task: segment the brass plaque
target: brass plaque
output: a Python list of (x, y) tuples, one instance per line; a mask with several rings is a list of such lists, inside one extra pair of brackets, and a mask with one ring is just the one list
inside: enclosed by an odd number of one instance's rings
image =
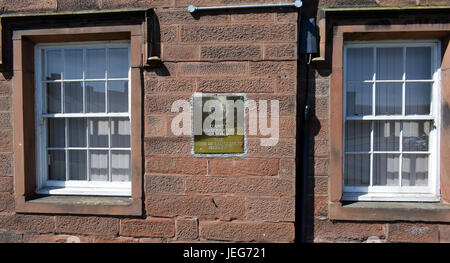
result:
[(194, 117), (194, 154), (237, 154), (245, 152), (244, 125), (245, 97), (237, 95), (228, 96), (220, 95), (204, 95), (193, 98)]

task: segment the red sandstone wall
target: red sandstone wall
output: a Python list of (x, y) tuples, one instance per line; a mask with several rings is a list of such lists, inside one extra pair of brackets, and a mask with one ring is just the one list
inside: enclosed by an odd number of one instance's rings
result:
[[(130, 242), (241, 241), (294, 242), (295, 200), (295, 188), (296, 86), (296, 47), (297, 17), (296, 13), (265, 12), (207, 15), (194, 18), (185, 10), (189, 4), (206, 5), (279, 2), (259, 0), (85, 0), (26, 0), (20, 1), (2, 0), (0, 6), (7, 12), (61, 11), (89, 9), (155, 7), (161, 26), (163, 68), (145, 70), (143, 76), (145, 82), (144, 127), (145, 171), (144, 180), (145, 214), (140, 218), (56, 215), (35, 215), (15, 214), (14, 209), (12, 160), (12, 135), (11, 83), (1, 75), (0, 88), (0, 242), (65, 242), (69, 236), (75, 235), (83, 242)], [(175, 115), (169, 112), (171, 103), (180, 98), (189, 98), (194, 91), (211, 92), (245, 92), (250, 99), (279, 99), (281, 108), (280, 127), (281, 140), (276, 147), (260, 147), (258, 137), (248, 138), (248, 156), (239, 159), (195, 158), (190, 155), (190, 137), (175, 137), (170, 130), (170, 122)], [(329, 74), (317, 74), (312, 94), (315, 110), (315, 120), (312, 126), (310, 161), (310, 241), (322, 242), (339, 241), (364, 241), (371, 235), (389, 241), (440, 241), (450, 241), (450, 227), (442, 225), (399, 223), (331, 223), (327, 217), (328, 184), (328, 128)], [(386, 6), (425, 5), (449, 5), (450, 1), (337, 0), (311, 1), (305, 0), (305, 10), (315, 10), (319, 7)]]

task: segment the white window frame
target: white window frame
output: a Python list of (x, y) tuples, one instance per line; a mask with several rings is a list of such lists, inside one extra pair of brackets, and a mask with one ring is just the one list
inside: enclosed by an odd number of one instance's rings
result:
[[(343, 193), (342, 199), (345, 201), (407, 201), (438, 202), (440, 199), (440, 180), (439, 176), (440, 166), (440, 129), (441, 125), (440, 120), (441, 82), (441, 71), (440, 67), (441, 61), (440, 55), (441, 51), (441, 45), (439, 40), (400, 40), (396, 41), (350, 41), (344, 43), (343, 100), (343, 164), (345, 164), (345, 135), (346, 120), (384, 120), (393, 121), (397, 120), (401, 121), (428, 120), (434, 121), (435, 128), (430, 130), (429, 139), (429, 152), (419, 152), (429, 154), (428, 175), (428, 186), (401, 186), (402, 176), (402, 159), (401, 148), (396, 152), (400, 153), (399, 159), (399, 186), (373, 186), (373, 156), (374, 130), (372, 121), (370, 139), (371, 145), (370, 152), (371, 156), (370, 165), (370, 182), (369, 186), (345, 186), (344, 181), (344, 175), (342, 179)], [(348, 48), (372, 48), (374, 53), (374, 74), (372, 80), (363, 82), (372, 84), (372, 115), (346, 117), (347, 73), (347, 52)], [(381, 82), (397, 82), (402, 83), (402, 115), (394, 116), (375, 116), (376, 88), (376, 84)], [(403, 75), (402, 80), (388, 80), (384, 81), (380, 80), (376, 80), (377, 69), (376, 62), (376, 49), (386, 47), (403, 47)], [(432, 90), (430, 115), (405, 115), (405, 82), (419, 82), (421, 81), (433, 83)], [(406, 47), (426, 47), (432, 47), (431, 57), (432, 56), (432, 80), (406, 80), (405, 71), (406, 55), (405, 53)], [(345, 165), (342, 165), (342, 174), (345, 175)], [(402, 144), (402, 131), (399, 139)]]
[[(130, 128), (132, 120), (131, 117), (131, 86), (130, 41), (126, 40), (124, 41), (120, 40), (118, 41), (73, 42), (61, 43), (43, 43), (35, 45), (35, 87), (36, 145), (36, 170), (37, 186), (36, 193), (40, 194), (61, 195), (87, 195), (110, 196), (131, 196), (131, 182), (111, 182), (89, 181), (80, 181), (70, 180), (64, 181), (48, 180), (47, 149), (47, 118), (63, 118), (80, 117), (84, 118), (95, 117), (100, 117), (109, 118), (109, 126), (113, 117), (128, 117), (130, 120)], [(44, 113), (45, 98), (46, 94), (42, 84), (52, 82), (61, 82), (66, 81), (63, 76), (58, 80), (47, 81), (42, 79), (44, 62), (42, 54), (44, 49), (58, 49), (81, 48), (94, 48), (101, 47), (106, 48), (106, 78), (102, 79), (85, 79), (85, 65), (86, 61), (85, 52), (83, 52), (83, 79), (69, 81), (83, 81), (83, 111), (86, 107), (85, 98), (85, 88), (84, 81), (93, 81), (128, 80), (128, 113), (55, 113), (57, 114)], [(108, 56), (108, 47), (124, 47), (128, 48), (128, 61), (130, 65), (127, 78), (108, 78), (107, 73), (109, 69)], [(105, 107), (108, 108), (108, 92), (105, 92)], [(112, 150), (109, 142), (109, 147), (103, 148), (94, 148), (94, 150)], [(88, 145), (85, 147), (69, 147), (75, 149), (88, 149)], [(109, 167), (111, 170), (111, 158), (108, 156)], [(122, 150), (129, 150), (131, 155), (131, 146)], [(89, 162), (87, 162), (87, 170), (89, 170)], [(62, 60), (64, 68), (64, 54)], [(65, 140), (67, 140), (67, 127), (66, 130), (66, 136)], [(112, 148), (114, 150), (121, 150), (118, 148)], [(87, 154), (87, 160), (89, 160), (89, 154)], [(89, 125), (86, 128), (88, 133)]]

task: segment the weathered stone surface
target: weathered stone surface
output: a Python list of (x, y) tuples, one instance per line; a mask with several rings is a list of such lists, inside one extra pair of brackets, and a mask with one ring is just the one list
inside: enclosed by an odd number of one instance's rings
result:
[(149, 218), (144, 220), (138, 219), (125, 219), (121, 221), (120, 235), (124, 236), (145, 237), (173, 237), (175, 234), (175, 225), (174, 220), (170, 219), (153, 218)]
[(319, 240), (335, 242), (346, 242), (357, 241), (359, 242), (367, 240), (370, 236), (375, 236), (381, 239), (386, 239), (386, 227), (384, 224), (376, 223), (353, 223), (341, 222), (333, 223), (328, 220), (314, 220), (314, 239)]
[(209, 174), (215, 176), (274, 176), (278, 175), (278, 159), (212, 159), (209, 163)]
[(158, 193), (163, 193), (182, 194), (185, 190), (184, 177), (172, 175), (164, 176), (166, 175), (145, 175), (145, 193), (151, 194)]
[(255, 42), (259, 41), (270, 42), (296, 41), (296, 24), (280, 24), (276, 25), (272, 24), (243, 24), (241, 25), (200, 25), (202, 26), (185, 25), (181, 27), (181, 42), (191, 43), (232, 42)]
[(166, 195), (160, 195), (152, 194), (147, 201), (147, 206), (150, 216), (166, 217), (183, 216), (187, 217), (208, 218), (218, 218), (222, 219), (243, 218), (245, 215), (245, 206), (244, 199), (240, 197), (209, 196), (191, 195), (184, 196)]
[(199, 235), (198, 231), (198, 220), (195, 218), (180, 218), (176, 220), (176, 234), (177, 240), (182, 240), (189, 241), (198, 239)]
[(291, 181), (274, 178), (256, 177), (206, 177), (196, 176), (194, 177), (190, 177), (186, 179), (186, 192), (189, 193), (214, 194), (235, 194), (251, 196), (257, 195), (272, 196), (293, 196), (295, 192), (294, 186)]
[(234, 221), (230, 222), (216, 221), (204, 221), (200, 223), (200, 237), (204, 239), (213, 240), (235, 241), (248, 242), (254, 241), (261, 242), (292, 242), (294, 239), (294, 223), (274, 223), (252, 222)]
[(207, 171), (207, 160), (203, 158), (184, 158), (162, 157), (151, 157), (147, 159), (146, 166), (146, 172), (154, 174), (169, 174), (192, 175), (206, 175)]
[(406, 242), (410, 243), (413, 242), (417, 242), (422, 243), (429, 242), (433, 243), (438, 242), (439, 230), (437, 225), (430, 224), (408, 223), (392, 223), (394, 224), (389, 224), (388, 241), (393, 242)]
[(56, 216), (56, 232), (61, 233), (85, 234), (94, 235), (113, 235), (118, 234), (119, 230), (119, 219), (115, 218), (87, 216)]

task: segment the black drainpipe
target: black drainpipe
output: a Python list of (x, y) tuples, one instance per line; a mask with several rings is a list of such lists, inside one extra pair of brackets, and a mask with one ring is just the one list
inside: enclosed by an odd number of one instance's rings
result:
[[(305, 19), (301, 20), (301, 9), (298, 12), (298, 51), (297, 66), (297, 120), (296, 159), (296, 174), (301, 176), (300, 180), (296, 180), (297, 197), (300, 194), (300, 199), (296, 206), (296, 221), (300, 220), (300, 227), (296, 227), (296, 239), (303, 243), (307, 242), (308, 218), (308, 171), (309, 165), (308, 158), (309, 152), (308, 148), (309, 136), (309, 131), (307, 125), (309, 115), (308, 94), (310, 78), (309, 75), (309, 68), (312, 54), (317, 52), (317, 46), (315, 18)], [(305, 77), (303, 78), (304, 88), (301, 84), (301, 55), (304, 55), (305, 62)]]

